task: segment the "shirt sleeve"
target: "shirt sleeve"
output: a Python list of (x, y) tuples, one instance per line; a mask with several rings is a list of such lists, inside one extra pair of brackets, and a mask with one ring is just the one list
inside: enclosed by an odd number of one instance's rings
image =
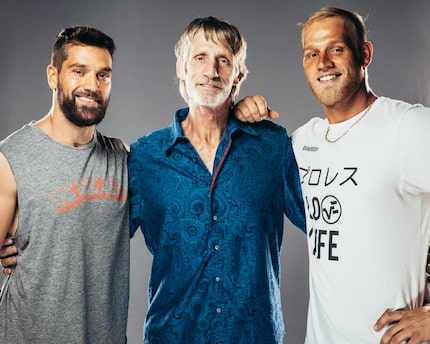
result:
[(399, 162), (400, 168), (405, 184), (406, 189), (414, 193), (426, 193), (430, 192), (430, 155), (429, 151), (430, 145), (430, 109), (419, 105), (415, 105), (408, 108), (403, 115), (399, 125)]
[(139, 167), (140, 166), (136, 146), (133, 144), (130, 149), (130, 153), (128, 157), (128, 166), (129, 184), (128, 188), (129, 195), (130, 217), (130, 237), (133, 237), (138, 228), (141, 226), (140, 212), (141, 204), (141, 194), (139, 180), (139, 174), (141, 171)]
[(290, 221), (305, 233), (306, 233), (306, 223), (305, 218), (304, 203), (302, 195), (299, 173), (297, 164), (290, 139), (285, 131), (283, 162), (283, 176), (284, 198), (284, 212)]

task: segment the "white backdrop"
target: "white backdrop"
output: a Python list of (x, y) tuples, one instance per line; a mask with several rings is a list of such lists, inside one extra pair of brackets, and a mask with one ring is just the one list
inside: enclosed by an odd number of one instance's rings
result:
[[(50, 108), (51, 94), (46, 81), (46, 67), (49, 63), (51, 45), (55, 34), (62, 28), (77, 24), (97, 27), (115, 39), (118, 50), (114, 58), (114, 76), (111, 104), (106, 118), (99, 128), (105, 134), (120, 137), (129, 143), (144, 134), (169, 124), (176, 109), (184, 106), (175, 81), (175, 61), (173, 47), (183, 28), (195, 17), (211, 15), (225, 18), (237, 26), (247, 39), (249, 76), (242, 87), (241, 95), (263, 93), (272, 107), (280, 111), (282, 117), (277, 121), (286, 126), (290, 132), (316, 114), (323, 115), (320, 107), (308, 90), (301, 66), (300, 28), (296, 24), (322, 6), (335, 6), (358, 12), (367, 17), (369, 39), (375, 44), (374, 58), (370, 68), (370, 83), (377, 94), (430, 106), (430, 32), (429, 28), (430, 0), (414, 0), (406, 2), (387, 0), (352, 0), (346, 1), (322, 0), (265, 0), (174, 1), (136, 0), (110, 1), (104, 0), (43, 0), (2, 0), (0, 4), (0, 64), (1, 68), (0, 91), (0, 139), (30, 121), (42, 117)], [(282, 299), (287, 333), (285, 343), (297, 344), (303, 342), (306, 319), (307, 291), (307, 252), (304, 235), (287, 222), (282, 254)], [(132, 239), (131, 294), (128, 334), (130, 344), (141, 343), (143, 322), (147, 307), (147, 283), (151, 260), (141, 234)]]

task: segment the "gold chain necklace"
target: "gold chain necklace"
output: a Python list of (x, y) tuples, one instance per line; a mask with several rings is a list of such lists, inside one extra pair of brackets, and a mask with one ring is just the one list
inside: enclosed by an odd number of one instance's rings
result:
[(371, 108), (373, 104), (373, 101), (367, 108), (363, 114), (354, 122), (351, 125), (347, 130), (334, 140), (329, 139), (328, 136), (330, 129), (330, 123), (329, 125), (326, 132), (325, 136), (325, 140), (329, 143), (335, 143), (341, 139), (343, 137), (357, 124), (365, 117)]

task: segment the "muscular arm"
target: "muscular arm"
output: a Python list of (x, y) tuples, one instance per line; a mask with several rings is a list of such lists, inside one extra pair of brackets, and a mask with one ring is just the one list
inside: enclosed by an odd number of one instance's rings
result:
[(16, 229), (17, 213), (17, 190), (16, 183), (14, 177), (7, 160), (1, 152), (0, 154), (0, 226), (0, 245), (1, 247), (4, 243), (7, 233), (14, 234)]

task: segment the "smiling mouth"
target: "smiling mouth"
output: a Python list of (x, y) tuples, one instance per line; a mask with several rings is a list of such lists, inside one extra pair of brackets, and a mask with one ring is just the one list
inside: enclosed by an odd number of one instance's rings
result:
[(93, 105), (93, 106), (98, 105), (101, 101), (100, 97), (96, 94), (80, 94), (78, 93), (74, 96), (81, 102), (85, 104), (90, 106)]
[(92, 98), (84, 97), (81, 96), (81, 97), (78, 96), (79, 101), (81, 104), (81, 106), (85, 106), (90, 108), (93, 107), (93, 108), (98, 107), (100, 103), (96, 99)]
[(219, 85), (213, 84), (199, 84), (201, 87), (211, 89), (220, 89), (221, 87)]
[(340, 76), (340, 74), (328, 74), (330, 75), (325, 75), (317, 79), (319, 81), (324, 82), (333, 80)]
[(81, 101), (86, 102), (96, 103), (98, 102), (94, 99), (86, 97), (78, 97)]

